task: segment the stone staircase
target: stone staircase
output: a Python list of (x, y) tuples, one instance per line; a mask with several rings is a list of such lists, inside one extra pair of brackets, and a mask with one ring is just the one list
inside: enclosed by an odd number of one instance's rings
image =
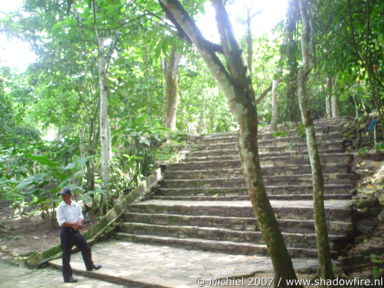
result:
[[(233, 254), (256, 255), (268, 255), (267, 248), (263, 241), (249, 200), (241, 167), (237, 145), (237, 132), (211, 134), (197, 137), (191, 141), (185, 160), (181, 163), (167, 165), (164, 178), (152, 199), (131, 205), (116, 236), (122, 240), (149, 244), (173, 246)], [(292, 130), (276, 138), (268, 129), (260, 129), (259, 144), (263, 176), (269, 197), (288, 249), (292, 257), (317, 257), (316, 240), (313, 220), (312, 185), (311, 173), (305, 141)], [(331, 120), (322, 120), (315, 122), (317, 136), (325, 180), (325, 203), (332, 254), (337, 255), (337, 243), (343, 240), (353, 228), (350, 205), (355, 186), (356, 176), (351, 169), (352, 155), (344, 152), (342, 126), (348, 119), (338, 118)]]

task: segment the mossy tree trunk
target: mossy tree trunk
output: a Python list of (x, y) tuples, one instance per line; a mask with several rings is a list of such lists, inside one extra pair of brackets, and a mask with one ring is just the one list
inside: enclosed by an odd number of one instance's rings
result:
[(221, 0), (212, 0), (215, 10), (225, 61), (224, 65), (201, 33), (192, 19), (177, 0), (159, 0), (167, 14), (172, 16), (175, 23), (197, 48), (200, 54), (219, 83), (228, 101), (230, 109), (236, 118), (240, 128), (239, 143), (241, 158), (249, 194), (264, 240), (267, 245), (273, 264), (275, 275), (274, 287), (287, 287), (285, 279), (296, 279), (291, 259), (281, 234), (271, 205), (268, 199), (262, 177), (258, 149), (258, 119), (254, 92), (247, 68), (243, 62), (240, 49), (234, 37), (227, 13)]
[(298, 82), (299, 100), (302, 121), (305, 129), (307, 146), (311, 167), (313, 183), (314, 214), (314, 218), (316, 234), (316, 238), (318, 253), (318, 276), (324, 279), (331, 279), (334, 277), (332, 267), (325, 213), (324, 202), (324, 181), (320, 159), (316, 139), (314, 125), (310, 114), (306, 89), (307, 82), (311, 67), (311, 54), (310, 27), (308, 13), (308, 4), (307, 0), (299, 0), (300, 11), (303, 24), (303, 31), (301, 44), (302, 56), (302, 70), (301, 68)]

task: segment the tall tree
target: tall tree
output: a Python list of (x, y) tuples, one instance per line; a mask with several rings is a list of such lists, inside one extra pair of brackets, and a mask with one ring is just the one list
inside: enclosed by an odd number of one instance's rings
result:
[(159, 0), (167, 15), (171, 15), (171, 19), (181, 31), (197, 48), (201, 56), (221, 86), (227, 99), (231, 111), (236, 118), (240, 128), (239, 143), (241, 159), (251, 202), (271, 257), (275, 273), (275, 288), (279, 283), (281, 287), (287, 287), (286, 279), (296, 279), (291, 259), (281, 234), (271, 205), (267, 196), (262, 176), (258, 148), (258, 119), (254, 92), (251, 81), (247, 74), (247, 68), (242, 59), (241, 52), (233, 34), (228, 15), (221, 0), (212, 0), (216, 13), (216, 18), (220, 36), (222, 49), (224, 53), (225, 64), (223, 64), (210, 44), (203, 36), (192, 19), (177, 0)]
[(174, 45), (170, 54), (168, 61), (165, 61), (164, 70), (166, 90), (166, 105), (165, 122), (165, 126), (170, 129), (174, 131), (176, 130), (176, 121), (178, 101), (178, 67), (181, 57), (181, 56)]
[(272, 83), (272, 111), (271, 126), (272, 130), (276, 130), (278, 118), (278, 99), (277, 90), (279, 81), (278, 79), (274, 79)]
[(92, 7), (94, 23), (95, 36), (98, 49), (98, 70), (99, 80), (100, 102), (100, 132), (101, 154), (101, 162), (102, 186), (106, 194), (105, 198), (106, 208), (108, 207), (109, 195), (109, 162), (112, 156), (111, 153), (111, 137), (108, 113), (108, 91), (106, 78), (107, 76), (107, 62), (105, 54), (105, 47), (104, 43), (105, 39), (100, 34), (98, 25), (97, 20), (98, 8), (95, 0), (92, 0)]
[(332, 77), (327, 77), (327, 83), (326, 92), (327, 92), (325, 101), (326, 109), (326, 118), (332, 118), (332, 109), (331, 105), (332, 89)]
[(310, 20), (308, 14), (308, 4), (307, 0), (299, 0), (300, 13), (303, 25), (303, 29), (301, 42), (302, 60), (302, 67), (300, 71), (298, 82), (299, 101), (302, 121), (305, 129), (307, 146), (311, 167), (313, 183), (314, 215), (319, 264), (318, 269), (318, 276), (324, 279), (333, 279), (333, 274), (326, 221), (324, 203), (324, 182), (320, 158), (316, 141), (315, 130), (308, 103), (307, 87), (308, 76), (312, 68), (311, 39)]
[(338, 111), (337, 99), (336, 94), (334, 90), (334, 88), (336, 80), (335, 81), (333, 77), (330, 77), (329, 82), (330, 80), (330, 87), (329, 85), (331, 96), (331, 110), (332, 118), (334, 118), (338, 117), (339, 112)]
[[(252, 26), (252, 22), (253, 18), (257, 16), (257, 15), (263, 11), (259, 10), (255, 12), (252, 11), (252, 3), (254, 2), (248, 1), (247, 0), (246, 15), (246, 32), (247, 52), (247, 66), (249, 70), (250, 77), (252, 78), (253, 66), (252, 68), (253, 58), (253, 45)], [(250, 4), (250, 6), (247, 5)]]
[[(384, 11), (384, 1), (374, 0), (365, 1), (355, 0), (341, 1), (326, 0), (314, 2), (315, 10), (311, 24), (313, 28), (314, 41), (317, 47), (314, 54), (317, 70), (321, 72), (323, 78), (331, 76), (338, 81), (332, 87), (340, 102), (346, 95), (352, 101), (345, 101), (338, 108), (344, 113), (351, 113), (355, 107), (358, 115), (358, 106), (352, 105), (355, 103), (368, 112), (377, 111), (383, 120), (384, 86), (384, 69), (379, 69), (384, 66), (384, 52), (381, 48), (384, 44), (382, 33), (384, 26), (382, 19), (382, 11)], [(357, 81), (362, 89), (358, 89), (360, 93), (355, 93)], [(359, 103), (364, 99), (364, 106)], [(367, 96), (365, 91), (370, 92)]]
[(296, 80), (298, 76), (298, 65), (297, 54), (298, 48), (297, 41), (295, 35), (296, 30), (297, 26), (297, 22), (299, 19), (299, 11), (298, 0), (290, 0), (288, 3), (288, 10), (287, 12), (285, 32), (286, 34), (285, 45), (286, 49), (285, 53), (286, 57), (287, 65), (289, 72), (287, 83), (287, 98), (288, 103), (287, 108), (288, 112), (288, 121), (296, 121), (300, 119), (298, 119), (299, 111), (297, 103), (297, 85)]

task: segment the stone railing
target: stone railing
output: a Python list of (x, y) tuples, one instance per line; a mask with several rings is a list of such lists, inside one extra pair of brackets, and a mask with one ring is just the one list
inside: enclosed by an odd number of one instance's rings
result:
[[(344, 130), (344, 136), (346, 145), (345, 145), (348, 150), (358, 150), (364, 148), (370, 149), (374, 148), (374, 130), (370, 127), (373, 119), (378, 119), (378, 115), (365, 115), (354, 119), (347, 124)], [(376, 129), (376, 141), (381, 143), (384, 139), (383, 128), (381, 125), (380, 121), (378, 121)]]
[[(88, 243), (93, 244), (102, 238), (113, 232), (115, 228), (130, 205), (134, 203), (150, 197), (153, 189), (163, 178), (163, 167), (167, 164), (180, 162), (185, 156), (187, 150), (182, 150), (166, 162), (160, 164), (160, 166), (157, 170), (138, 185), (138, 187), (128, 194), (120, 196), (114, 203), (113, 207), (82, 235), (87, 239)], [(62, 251), (60, 245), (59, 245), (42, 252), (32, 252), (30, 256), (25, 260), (26, 266), (33, 268), (41, 267), (42, 266), (51, 260), (61, 257)]]

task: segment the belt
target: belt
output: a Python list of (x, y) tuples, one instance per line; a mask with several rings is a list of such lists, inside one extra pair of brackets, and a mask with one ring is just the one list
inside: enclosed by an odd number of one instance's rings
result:
[(75, 229), (71, 227), (61, 227), (61, 230), (64, 232), (71, 232), (75, 233), (80, 231), (77, 229)]

